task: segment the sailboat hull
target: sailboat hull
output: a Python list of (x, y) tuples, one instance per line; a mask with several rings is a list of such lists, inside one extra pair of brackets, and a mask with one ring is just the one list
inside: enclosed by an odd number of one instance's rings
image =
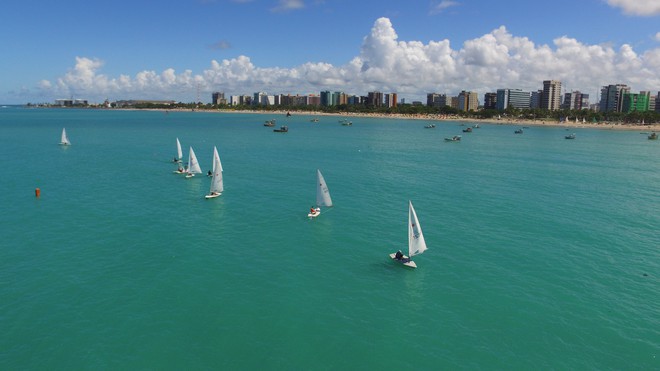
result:
[(405, 266), (412, 268), (417, 268), (416, 263), (408, 258), (406, 255), (404, 255), (402, 260), (400, 260), (396, 258), (396, 253), (393, 253), (389, 254), (390, 258), (395, 261), (400, 263)]
[(308, 213), (308, 217), (310, 218), (314, 218), (320, 215), (320, 208), (316, 208), (316, 212), (314, 213)]
[(218, 197), (222, 194), (220, 193), (216, 193), (218, 194), (209, 194), (205, 196), (206, 199), (210, 199)]

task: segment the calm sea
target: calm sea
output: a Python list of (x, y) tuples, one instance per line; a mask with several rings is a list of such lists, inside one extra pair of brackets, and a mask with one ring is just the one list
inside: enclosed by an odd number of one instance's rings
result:
[[(6, 157), (0, 181), (0, 370), (93, 370), (144, 369), (420, 370), (489, 369), (660, 370), (660, 142), (647, 140), (640, 132), (532, 127), (515, 136), (513, 125), (483, 125), (468, 135), (457, 122), (442, 122), (434, 129), (424, 129), (425, 121), (352, 118), (353, 126), (341, 126), (338, 117), (321, 117), (318, 123), (311, 122), (312, 116), (173, 112), (32, 109), (9, 107), (0, 109), (0, 145)], [(217, 146), (224, 169), (225, 191), (220, 198), (204, 200), (211, 181), (203, 174), (190, 180), (173, 173), (177, 136), (187, 152), (192, 145), (204, 172), (211, 168), (213, 146)], [(415, 259), (419, 269), (405, 269), (389, 260), (388, 253), (407, 248), (407, 200), (414, 203), (429, 249)], [(305, 216), (315, 201), (316, 169), (322, 169), (335, 205), (313, 221)], [(268, 118), (289, 126), (290, 132), (281, 135), (262, 125)], [(73, 145), (67, 148), (58, 145), (63, 126)], [(448, 143), (442, 138), (462, 133), (462, 142)], [(576, 140), (563, 139), (569, 132), (576, 132)]]

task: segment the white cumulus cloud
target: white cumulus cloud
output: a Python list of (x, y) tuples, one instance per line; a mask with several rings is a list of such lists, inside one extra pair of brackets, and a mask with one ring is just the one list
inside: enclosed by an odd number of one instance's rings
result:
[(454, 48), (447, 39), (427, 42), (400, 40), (389, 18), (378, 18), (365, 38), (357, 55), (345, 64), (337, 66), (327, 63), (305, 63), (291, 68), (261, 67), (254, 65), (248, 55), (219, 61), (212, 60), (208, 69), (196, 74), (189, 70), (141, 71), (134, 76), (122, 75), (112, 78), (101, 73), (103, 61), (77, 56), (75, 66), (55, 83), (45, 81), (39, 82), (39, 90), (57, 96), (74, 96), (90, 99), (134, 99), (141, 98), (192, 101), (198, 87), (209, 96), (211, 91), (224, 91), (227, 95), (251, 94), (258, 91), (264, 91), (270, 94), (307, 94), (327, 90), (363, 95), (369, 91), (396, 92), (402, 97), (421, 99), (428, 93), (433, 92), (455, 95), (462, 90), (474, 90), (481, 94), (501, 88), (518, 88), (529, 91), (540, 90), (543, 80), (554, 79), (562, 81), (564, 87), (594, 93), (604, 84), (623, 83), (630, 85), (633, 90), (657, 90), (660, 85), (660, 48), (651, 49), (642, 53), (636, 52), (632, 46), (625, 44), (615, 48), (609, 45), (588, 45), (568, 36), (554, 38), (552, 45), (538, 44), (526, 37), (513, 35), (503, 26)]
[(660, 14), (660, 1), (656, 0), (607, 0), (607, 2), (610, 6), (617, 7), (622, 9), (624, 13), (631, 15), (642, 16), (651, 16)]

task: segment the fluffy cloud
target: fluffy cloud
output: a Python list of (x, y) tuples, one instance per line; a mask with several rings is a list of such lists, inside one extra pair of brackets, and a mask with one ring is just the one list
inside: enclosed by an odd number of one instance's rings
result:
[[(528, 38), (513, 35), (503, 26), (481, 37), (466, 41), (459, 49), (453, 49), (449, 40), (431, 41), (427, 44), (417, 41), (401, 41), (389, 19), (380, 17), (374, 24), (369, 34), (364, 37), (359, 54), (342, 66), (325, 63), (307, 63), (291, 68), (263, 68), (254, 65), (248, 56), (211, 62), (209, 67), (199, 75), (187, 70), (179, 72), (169, 68), (162, 72), (143, 71), (133, 76), (109, 77), (99, 73), (103, 65), (101, 60), (77, 57), (75, 67), (54, 83), (43, 81), (39, 84), (40, 91), (48, 91), (54, 96), (83, 96), (91, 100), (101, 100), (107, 97), (118, 99), (139, 98), (155, 98), (191, 101), (198, 86), (203, 92), (223, 91), (230, 95), (245, 94), (262, 91), (272, 94), (284, 93), (299, 94), (317, 93), (322, 90), (343, 91), (350, 94), (365, 94), (369, 91), (397, 92), (403, 98), (422, 98), (429, 92), (455, 94), (461, 90), (474, 90), (481, 94), (501, 88), (518, 88), (531, 91), (541, 88), (542, 80), (553, 79), (562, 81), (564, 87), (594, 93), (602, 84), (623, 83), (632, 86), (633, 90), (657, 90), (660, 85), (660, 47), (639, 54), (627, 43), (617, 48), (605, 45), (588, 45), (567, 36), (557, 37), (551, 45), (537, 45)], [(188, 97), (181, 96), (182, 92), (190, 92)]]
[(660, 14), (660, 2), (657, 0), (607, 0), (607, 3), (612, 6), (621, 8), (625, 13), (630, 15), (645, 16), (651, 16)]
[(660, 32), (659, 32), (655, 34), (654, 39), (659, 42), (660, 42)]

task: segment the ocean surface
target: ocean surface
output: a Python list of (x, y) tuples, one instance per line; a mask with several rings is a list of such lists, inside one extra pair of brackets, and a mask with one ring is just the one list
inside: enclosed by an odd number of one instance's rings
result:
[[(435, 129), (424, 129), (425, 121), (352, 117), (353, 126), (341, 126), (339, 117), (322, 116), (316, 124), (309, 115), (232, 114), (189, 112), (0, 108), (0, 144), (6, 159), (0, 180), (0, 370), (185, 370), (459, 370), (660, 370), (660, 144), (635, 131), (532, 127), (515, 136), (516, 125), (484, 125), (467, 134), (457, 122), (440, 122)], [(210, 169), (213, 147), (217, 145), (224, 171), (224, 193), (218, 199), (204, 200), (211, 181), (204, 174), (188, 179), (173, 173), (177, 136), (184, 147), (184, 162), (192, 145), (204, 172)], [(387, 254), (407, 248), (408, 199), (414, 203), (429, 249), (415, 258), (417, 270), (408, 269), (390, 260)], [(316, 170), (321, 169), (335, 204), (313, 221), (305, 216), (315, 201)], [(289, 126), (289, 133), (276, 133), (262, 123), (271, 118)], [(58, 146), (64, 126), (73, 145)], [(443, 137), (462, 134), (462, 142), (444, 142)], [(575, 131), (576, 140), (563, 139)]]

